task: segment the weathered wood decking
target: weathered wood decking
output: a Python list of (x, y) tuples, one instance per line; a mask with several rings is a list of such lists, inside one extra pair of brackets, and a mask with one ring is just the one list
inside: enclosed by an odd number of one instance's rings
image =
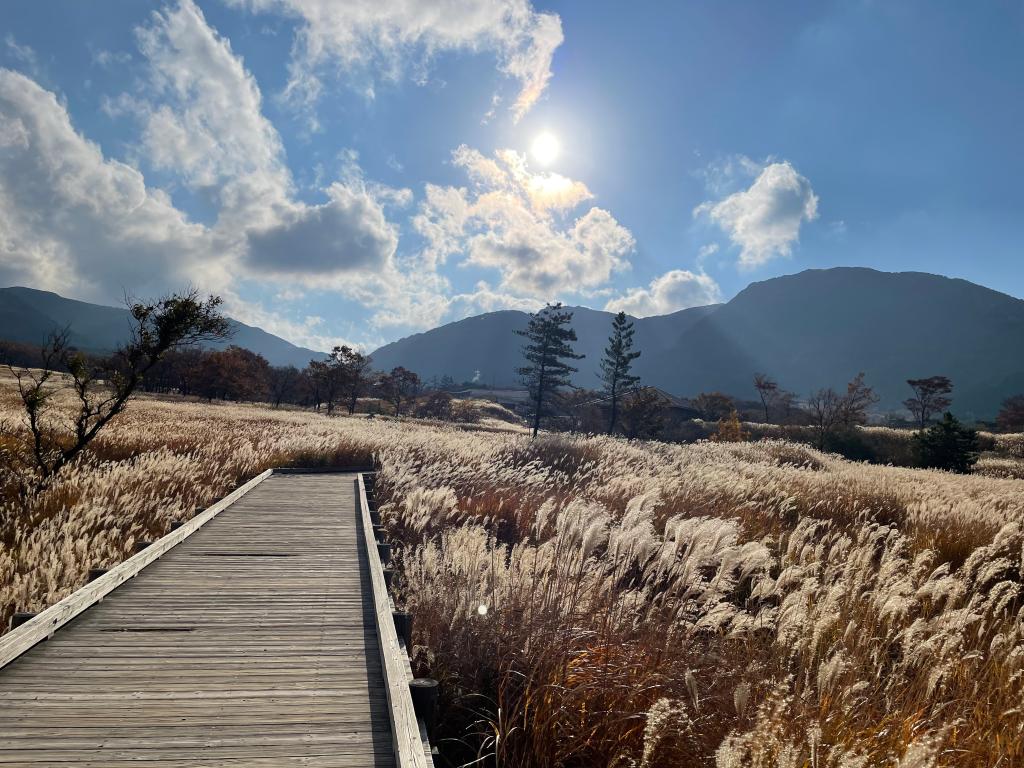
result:
[(379, 594), (375, 601), (364, 520), (358, 506), (356, 474), (273, 474), (74, 619), (0, 669), (0, 766), (161, 766), (335, 766), (396, 766), (394, 708), (381, 659)]

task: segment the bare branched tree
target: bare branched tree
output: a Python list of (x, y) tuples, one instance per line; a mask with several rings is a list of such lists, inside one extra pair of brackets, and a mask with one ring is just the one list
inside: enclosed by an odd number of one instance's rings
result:
[(914, 392), (914, 397), (905, 400), (904, 405), (911, 413), (918, 423), (920, 430), (924, 430), (932, 416), (944, 412), (951, 404), (952, 400), (949, 396), (954, 388), (950, 378), (939, 375), (918, 379), (908, 379), (907, 383)]
[[(42, 491), (62, 469), (77, 458), (104, 427), (125, 408), (130, 399), (140, 387), (146, 374), (170, 351), (188, 345), (227, 338), (230, 334), (229, 322), (220, 313), (221, 298), (211, 296), (203, 301), (197, 291), (191, 290), (149, 302), (128, 302), (132, 323), (130, 339), (108, 360), (100, 364), (69, 345), (69, 329), (51, 335), (41, 351), (39, 369), (8, 367), (16, 381), (31, 443), (27, 456), (17, 457), (32, 476), (22, 484), (28, 492)], [(68, 425), (61, 417), (53, 401), (59, 392), (72, 389), (77, 403)]]
[(859, 373), (847, 386), (846, 392), (841, 395), (831, 388), (818, 390), (810, 395), (807, 406), (817, 435), (817, 448), (824, 449), (829, 438), (840, 428), (850, 429), (867, 421), (867, 410), (879, 400), (872, 388), (864, 382), (864, 373)]
[(774, 402), (780, 391), (778, 383), (765, 374), (759, 373), (755, 373), (754, 378), (754, 386), (760, 397), (763, 407), (765, 423), (769, 423), (769, 411), (770, 405)]

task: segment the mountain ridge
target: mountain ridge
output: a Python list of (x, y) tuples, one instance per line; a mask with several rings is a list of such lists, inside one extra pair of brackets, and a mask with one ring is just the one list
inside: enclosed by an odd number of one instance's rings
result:
[[(130, 317), (127, 309), (91, 303), (64, 297), (53, 292), (21, 286), (0, 288), (0, 339), (27, 344), (42, 344), (51, 332), (69, 328), (69, 340), (75, 346), (86, 351), (98, 353), (110, 352), (126, 339), (130, 330)], [(324, 357), (324, 353), (297, 346), (260, 328), (229, 318), (233, 333), (230, 339), (205, 345), (214, 348), (222, 348), (233, 344), (263, 355), (273, 365), (293, 365), (303, 368), (311, 359)]]
[[(955, 383), (953, 411), (967, 417), (992, 418), (1004, 397), (1024, 391), (1024, 301), (966, 280), (921, 272), (882, 272), (861, 266), (811, 270), (751, 283), (726, 303), (684, 309), (665, 315), (635, 318), (636, 345), (643, 353), (633, 368), (643, 381), (680, 397), (715, 390), (753, 400), (752, 374), (764, 372), (801, 397), (823, 386), (841, 387), (861, 370), (881, 397), (879, 409), (896, 410), (910, 393), (905, 379), (931, 375), (948, 375)], [(493, 386), (517, 385), (523, 340), (512, 332), (526, 327), (529, 314), (516, 310), (501, 310), (465, 318), (385, 344), (372, 353), (375, 368), (383, 371), (401, 365), (417, 372), (425, 380), (445, 375)], [(72, 343), (87, 351), (108, 352), (128, 335), (128, 310), (69, 299), (47, 291), (17, 286), (0, 289), (0, 338), (31, 344), (41, 343), (51, 331), (71, 326)], [(586, 357), (577, 362), (576, 386), (598, 387), (598, 366), (609, 332), (613, 313), (582, 307), (570, 307), (579, 340), (575, 349)], [(323, 353), (297, 346), (260, 329), (231, 320), (236, 332), (229, 342), (262, 354), (273, 364), (303, 366)]]
[[(955, 385), (953, 411), (969, 417), (991, 418), (1004, 397), (1024, 391), (1024, 364), (1018, 352), (1024, 348), (1024, 301), (965, 280), (920, 272), (883, 272), (861, 266), (811, 270), (751, 283), (728, 302), (635, 320), (637, 346), (643, 353), (634, 366), (643, 380), (680, 397), (717, 389), (739, 397), (754, 398), (753, 373), (763, 371), (800, 396), (826, 386), (840, 388), (861, 370), (881, 397), (879, 409), (896, 410), (911, 393), (905, 382), (909, 378), (938, 374), (951, 376)], [(428, 378), (446, 373), (460, 380), (479, 370), (481, 383), (503, 385), (515, 382), (521, 339), (508, 343), (515, 327), (526, 327), (527, 313), (508, 310), (476, 316), (385, 345), (372, 354), (380, 370), (402, 364)], [(573, 382), (580, 386), (597, 386), (596, 368), (614, 313), (571, 307), (578, 338), (577, 351), (587, 353)], [(476, 338), (465, 338), (461, 330), (473, 331)], [(475, 355), (476, 349), (488, 349), (487, 355)]]

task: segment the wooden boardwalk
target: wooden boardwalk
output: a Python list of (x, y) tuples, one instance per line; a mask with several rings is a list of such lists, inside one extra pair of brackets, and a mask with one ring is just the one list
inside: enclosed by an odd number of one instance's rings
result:
[(397, 765), (391, 694), (385, 678), (364, 520), (359, 508), (356, 474), (273, 474), (68, 623), (0, 669), (0, 766), (160, 766), (303, 766), (309, 768)]

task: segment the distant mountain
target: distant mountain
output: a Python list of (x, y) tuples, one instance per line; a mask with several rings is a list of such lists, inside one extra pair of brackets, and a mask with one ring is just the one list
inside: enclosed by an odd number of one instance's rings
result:
[[(752, 284), (727, 303), (636, 320), (636, 341), (643, 354), (635, 366), (644, 381), (681, 397), (717, 389), (739, 397), (754, 398), (752, 374), (763, 371), (800, 396), (823, 386), (841, 387), (860, 370), (881, 397), (880, 409), (898, 409), (910, 392), (905, 379), (940, 374), (954, 380), (954, 411), (963, 415), (990, 419), (1007, 395), (1024, 392), (1024, 301), (965, 281), (922, 273), (888, 273), (862, 268), (817, 269)], [(526, 326), (527, 314), (505, 311), (476, 316), (389, 344), (373, 353), (375, 366), (383, 370), (401, 364), (427, 377), (448, 374), (461, 381), (480, 371), (480, 383), (506, 385), (515, 382), (521, 341), (512, 331)], [(580, 340), (576, 350), (586, 354), (576, 378), (577, 385), (595, 387), (597, 366), (610, 328), (611, 313), (575, 308), (574, 325)]]
[[(111, 351), (127, 338), (130, 330), (130, 317), (126, 309), (93, 304), (65, 298), (51, 292), (22, 287), (0, 288), (0, 339), (36, 345), (43, 343), (52, 331), (70, 328), (70, 342), (82, 350), (102, 353)], [(294, 365), (302, 368), (313, 358), (323, 357), (323, 353), (294, 345), (261, 329), (231, 320), (233, 334), (230, 340), (209, 345), (217, 349), (232, 344), (240, 346), (262, 355), (273, 365)]]
[[(526, 328), (528, 313), (512, 310), (502, 310), (468, 318), (385, 345), (372, 353), (374, 367), (382, 371), (400, 365), (415, 371), (423, 378), (450, 376), (460, 382), (478, 378), (479, 383), (491, 386), (512, 386), (519, 380), (515, 370), (523, 364), (520, 349), (524, 340), (514, 334), (515, 330)], [(607, 341), (613, 314), (584, 307), (573, 307), (573, 325), (579, 340), (574, 346), (577, 352), (586, 356), (576, 364), (580, 371), (575, 380), (579, 386), (598, 387), (597, 365)], [(657, 357), (665, 353), (677, 340), (679, 335), (715, 310), (715, 305), (683, 310), (672, 314), (636, 320), (635, 344), (644, 351), (645, 356)]]

